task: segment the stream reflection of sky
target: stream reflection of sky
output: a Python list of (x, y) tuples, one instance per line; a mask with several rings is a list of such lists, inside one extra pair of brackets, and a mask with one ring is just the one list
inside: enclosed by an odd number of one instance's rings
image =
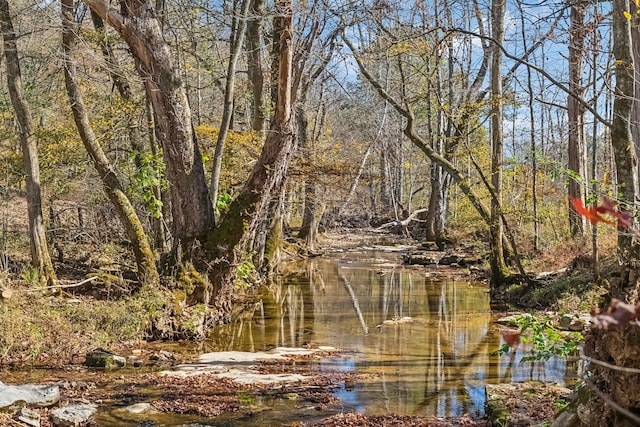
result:
[(458, 281), (436, 280), (424, 273), (408, 272), (391, 268), (389, 262), (395, 254), (366, 252), (343, 254), (336, 258), (311, 259), (307, 265), (296, 265), (291, 273), (285, 272), (264, 298), (263, 318), (253, 320), (265, 326), (261, 333), (251, 338), (252, 346), (259, 346), (258, 335), (264, 339), (266, 347), (280, 346), (327, 345), (346, 350), (346, 354), (338, 358), (327, 358), (318, 364), (323, 371), (353, 372), (363, 376), (352, 389), (340, 388), (335, 394), (344, 410), (354, 410), (372, 415), (386, 413), (445, 416), (484, 413), (485, 385), (504, 382), (536, 380), (563, 383), (572, 376), (564, 359), (553, 359), (547, 362), (519, 363), (525, 351), (521, 348), (511, 356), (490, 355), (502, 344), (498, 329), (492, 325), (488, 291), (485, 285)]

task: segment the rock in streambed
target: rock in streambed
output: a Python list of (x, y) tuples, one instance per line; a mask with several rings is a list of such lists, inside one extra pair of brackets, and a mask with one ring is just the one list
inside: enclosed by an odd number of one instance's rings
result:
[(197, 362), (179, 365), (175, 366), (173, 370), (161, 372), (162, 374), (172, 376), (188, 376), (206, 373), (219, 378), (231, 379), (240, 384), (261, 384), (290, 383), (308, 380), (310, 377), (301, 374), (285, 373), (268, 373), (260, 372), (257, 368), (260, 361), (285, 361), (292, 357), (306, 357), (318, 352), (336, 351), (331, 347), (321, 347), (312, 349), (279, 347), (268, 352), (250, 352), (228, 351), (201, 354)]
[(18, 385), (6, 385), (0, 382), (0, 408), (6, 408), (22, 402), (27, 405), (32, 406), (44, 407), (56, 404), (60, 399), (60, 391), (58, 385), (36, 385), (32, 384)]

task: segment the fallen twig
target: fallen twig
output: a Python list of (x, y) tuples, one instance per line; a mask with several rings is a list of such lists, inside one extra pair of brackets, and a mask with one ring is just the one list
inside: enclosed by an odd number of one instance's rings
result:
[(411, 221), (422, 221), (416, 218), (419, 214), (428, 211), (428, 209), (424, 208), (416, 210), (412, 213), (406, 218), (402, 220), (398, 219), (384, 224), (376, 228), (375, 230), (378, 231), (388, 227), (395, 226), (400, 226), (407, 227)]
[[(50, 289), (56, 289), (71, 288), (80, 286), (92, 281), (98, 279), (98, 276), (94, 276), (81, 281), (81, 282), (70, 284), (62, 285), (64, 284), (48, 286), (39, 288), (22, 290), (20, 291), (27, 292), (37, 292)], [(16, 290), (19, 291), (21, 290)]]

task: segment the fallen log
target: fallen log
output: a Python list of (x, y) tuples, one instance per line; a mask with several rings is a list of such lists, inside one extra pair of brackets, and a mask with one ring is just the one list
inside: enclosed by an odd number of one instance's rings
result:
[(423, 208), (416, 210), (407, 217), (403, 219), (397, 219), (393, 221), (383, 224), (375, 229), (375, 231), (380, 231), (386, 228), (396, 226), (403, 227), (404, 234), (408, 235), (408, 231), (407, 228), (409, 224), (413, 221), (423, 221), (419, 219), (418, 220), (417, 216), (422, 213), (427, 211), (429, 209)]

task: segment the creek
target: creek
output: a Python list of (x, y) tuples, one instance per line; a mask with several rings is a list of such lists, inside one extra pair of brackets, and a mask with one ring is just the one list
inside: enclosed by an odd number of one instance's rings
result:
[[(116, 406), (102, 405), (96, 419), (99, 425), (187, 425), (191, 426), (220, 425), (282, 425), (297, 420), (316, 421), (338, 412), (355, 411), (369, 415), (387, 414), (436, 416), (483, 415), (485, 402), (485, 384), (535, 380), (570, 385), (576, 381), (577, 360), (554, 358), (546, 361), (520, 363), (527, 348), (522, 346), (508, 357), (491, 354), (503, 344), (499, 327), (492, 316), (487, 285), (466, 281), (462, 275), (442, 275), (434, 271), (402, 269), (401, 253), (390, 247), (379, 247), (366, 250), (336, 252), (326, 256), (285, 264), (270, 285), (264, 287), (261, 300), (254, 305), (250, 313), (240, 316), (230, 324), (217, 329), (208, 341), (198, 344), (180, 344), (170, 348), (192, 358), (198, 353), (217, 351), (267, 351), (277, 347), (330, 346), (341, 350), (340, 354), (312, 362), (321, 370), (355, 373), (362, 379), (334, 392), (339, 401), (337, 407), (322, 411), (281, 399), (258, 402), (263, 406), (270, 406), (271, 410), (248, 416), (209, 420), (166, 414), (128, 421), (120, 416)], [(138, 371), (125, 369), (115, 375), (135, 375)], [(159, 390), (149, 390), (149, 401)]]

